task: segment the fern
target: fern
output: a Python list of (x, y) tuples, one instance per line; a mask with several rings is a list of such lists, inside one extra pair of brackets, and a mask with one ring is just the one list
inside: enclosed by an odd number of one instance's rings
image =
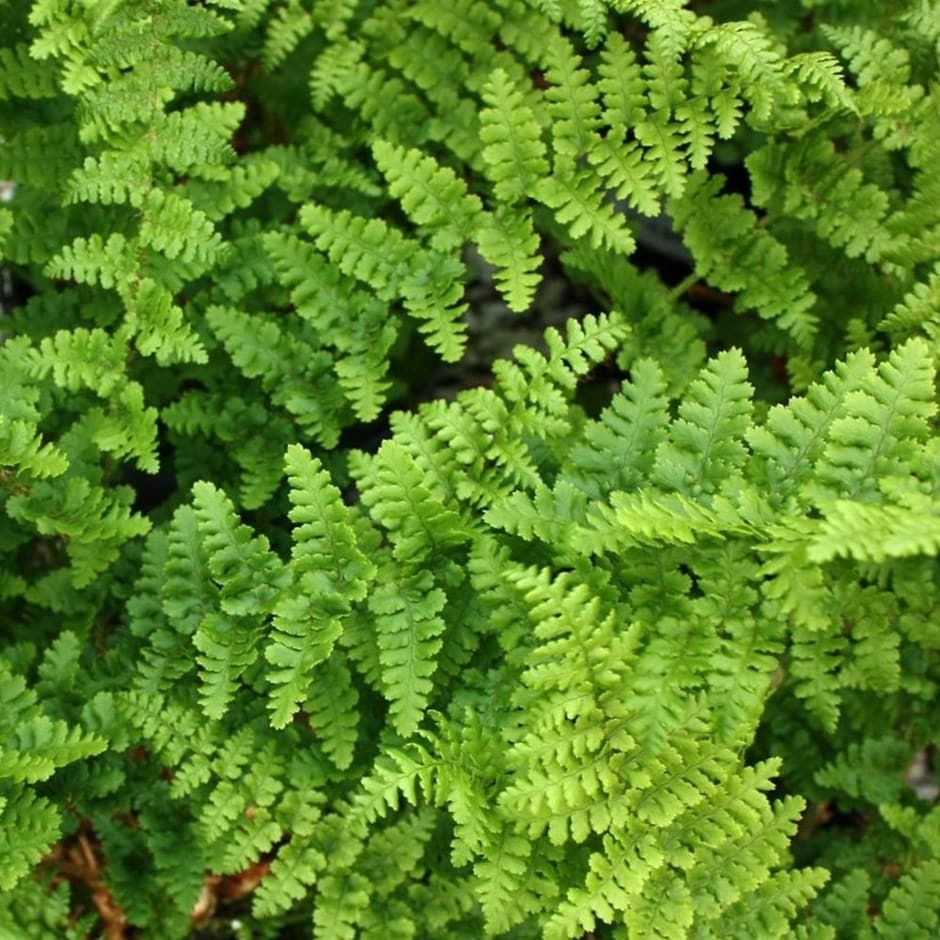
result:
[(340, 0), (331, 4), (291, 0), (13, 0), (0, 9), (0, 931), (4, 937), (290, 935), (322, 937), (934, 937), (939, 814), (930, 799), (936, 736), (938, 609), (937, 287), (940, 252), (937, 80), (940, 25), (931, 3), (685, 3), (680, 0)]

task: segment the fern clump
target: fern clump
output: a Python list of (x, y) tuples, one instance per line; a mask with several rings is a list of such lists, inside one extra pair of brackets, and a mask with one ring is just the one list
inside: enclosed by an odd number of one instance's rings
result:
[(720, 0), (337, 0), (10, 0), (0, 21), (0, 936), (431, 938), (935, 937), (940, 929), (940, 843), (934, 762), (940, 626), (940, 448), (936, 434), (940, 291), (940, 21), (933, 4)]

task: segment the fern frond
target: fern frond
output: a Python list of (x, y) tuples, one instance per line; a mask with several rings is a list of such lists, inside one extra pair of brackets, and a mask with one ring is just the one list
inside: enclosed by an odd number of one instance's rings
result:
[(205, 269), (221, 258), (224, 248), (221, 236), (204, 213), (195, 209), (189, 200), (164, 190), (154, 189), (149, 192), (143, 206), (143, 219), (139, 231), (140, 243), (171, 259), (179, 259), (184, 262), (196, 262)]
[(504, 209), (496, 213), (484, 213), (475, 231), (475, 238), (479, 250), (484, 259), (497, 267), (494, 277), (499, 290), (511, 310), (518, 313), (524, 312), (530, 308), (541, 278), (538, 270), (541, 265), (540, 242), (534, 227), (531, 213), (523, 210)]
[(342, 630), (342, 619), (354, 602), (363, 600), (375, 569), (359, 550), (350, 523), (348, 510), (343, 504), (339, 491), (331, 484), (329, 474), (299, 444), (289, 448), (285, 459), (293, 507), (289, 515), (296, 524), (291, 562), (288, 568), (294, 589), (279, 600), (274, 610), (273, 632), (265, 650), (265, 657), (272, 667), (267, 676), (274, 687), (270, 702), (272, 726), (284, 727), (307, 695), (313, 668), (328, 658)]
[(826, 506), (824, 519), (818, 526), (807, 548), (807, 555), (812, 562), (821, 563), (840, 557), (849, 557), (860, 561), (881, 563), (888, 559), (918, 555), (935, 556), (940, 550), (940, 501), (926, 494), (912, 492), (903, 506), (889, 505), (865, 505), (849, 500), (838, 500)]
[(598, 189), (595, 173), (582, 170), (570, 173), (563, 171), (541, 180), (537, 186), (534, 195), (539, 201), (553, 209), (557, 220), (566, 225), (571, 238), (576, 241), (587, 236), (590, 244), (595, 248), (606, 247), (625, 256), (632, 254), (636, 244), (623, 216), (608, 202), (604, 202), (604, 193)]
[(581, 442), (573, 448), (562, 466), (562, 474), (595, 498), (605, 495), (613, 490), (628, 492), (637, 488), (647, 477), (653, 465), (655, 452), (666, 436), (668, 420), (668, 402), (663, 373), (655, 362), (643, 358), (632, 365), (630, 380), (624, 383), (597, 420), (588, 423), (583, 430)]
[(716, 492), (721, 483), (737, 473), (746, 453), (743, 438), (751, 423), (751, 396), (753, 389), (747, 381), (747, 364), (740, 350), (733, 349), (721, 353), (710, 362), (691, 386), (679, 407), (679, 416), (670, 427), (669, 440), (658, 445), (652, 478), (667, 489), (694, 496)]
[(220, 587), (219, 604), (222, 611), (231, 617), (252, 616), (261, 617), (269, 614), (284, 584), (284, 568), (275, 554), (270, 550), (268, 540), (262, 535), (255, 536), (249, 527), (239, 522), (234, 506), (228, 497), (212, 483), (201, 481), (193, 485), (193, 508), (211, 576)]
[(401, 445), (394, 441), (385, 441), (376, 455), (369, 476), (359, 476), (358, 480), (362, 501), (374, 519), (390, 533), (395, 558), (413, 566), (466, 541), (468, 535), (460, 518), (448, 508), (426, 487), (423, 475), (413, 459)]
[(446, 601), (445, 593), (435, 586), (431, 571), (425, 570), (418, 574), (396, 573), (387, 568), (387, 576), (369, 597), (369, 607), (374, 615), (384, 691), (389, 700), (390, 717), (395, 730), (404, 738), (410, 737), (419, 728), (433, 688), (432, 678), (437, 668), (436, 658), (441, 648), (445, 624), (439, 615)]
[(541, 129), (532, 111), (505, 71), (496, 68), (481, 91), (486, 106), (480, 112), (480, 137), (484, 144), (482, 152), (484, 172), (492, 184), (497, 199), (504, 204), (522, 201), (530, 196), (536, 183), (549, 173), (545, 147), (541, 137)]
[(874, 368), (874, 358), (868, 350), (860, 350), (852, 353), (824, 374), (818, 383), (811, 385), (804, 396), (792, 399), (787, 405), (776, 405), (771, 408), (763, 425), (756, 425), (747, 431), (747, 440), (754, 454), (751, 468), (759, 479), (766, 480), (768, 497), (773, 502), (780, 502), (811, 476), (814, 465), (824, 449), (831, 425), (844, 412), (848, 396), (861, 388)]
[(379, 168), (388, 181), (390, 194), (400, 200), (404, 211), (420, 228), (430, 231), (431, 245), (442, 252), (458, 248), (470, 238), (476, 220), (482, 210), (479, 198), (468, 193), (466, 184), (448, 168), (440, 165), (432, 158), (425, 156), (419, 150), (399, 148), (384, 141), (376, 141), (371, 148)]
[(38, 478), (61, 476), (67, 469), (70, 463), (67, 457), (55, 444), (43, 440), (35, 425), (27, 421), (11, 419), (0, 413), (0, 467), (12, 467), (15, 474), (26, 474)]
[(914, 338), (892, 352), (876, 372), (869, 372), (858, 390), (849, 393), (846, 398), (846, 416), (837, 418), (829, 429), (829, 438), (816, 466), (816, 480), (807, 486), (812, 498), (819, 504), (827, 498), (851, 498), (870, 501), (877, 496), (877, 480), (882, 477), (904, 473), (915, 447), (930, 436), (930, 421), (937, 409), (934, 391), (935, 367), (929, 346), (923, 339)]

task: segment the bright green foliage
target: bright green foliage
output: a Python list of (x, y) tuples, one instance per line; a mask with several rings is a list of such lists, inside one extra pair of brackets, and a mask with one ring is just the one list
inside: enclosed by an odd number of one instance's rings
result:
[(940, 813), (934, 796), (940, 637), (940, 448), (936, 434), (940, 325), (940, 22), (935, 3), (826, 0), (204, 0), (10, 0), (0, 13), (0, 939), (110, 935), (356, 938), (925, 938), (940, 934)]

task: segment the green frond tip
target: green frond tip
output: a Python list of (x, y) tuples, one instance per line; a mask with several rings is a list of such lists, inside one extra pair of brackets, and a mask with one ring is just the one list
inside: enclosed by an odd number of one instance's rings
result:
[(870, 505), (842, 499), (822, 508), (826, 515), (812, 536), (807, 549), (807, 557), (814, 563), (825, 562), (837, 557), (849, 557), (857, 560), (880, 563), (888, 559), (920, 555), (931, 556), (940, 554), (940, 499), (925, 493), (911, 492), (903, 505)]
[(377, 165), (388, 181), (390, 194), (399, 199), (406, 214), (421, 230), (429, 232), (431, 245), (442, 252), (458, 248), (471, 237), (475, 222), (482, 210), (482, 204), (477, 196), (469, 194), (465, 182), (450, 169), (437, 163), (433, 158), (423, 155), (420, 150), (397, 147), (385, 141), (377, 141), (371, 146)]
[(354, 603), (364, 600), (376, 569), (357, 546), (351, 511), (343, 504), (340, 492), (331, 482), (328, 471), (300, 445), (290, 445), (285, 460), (290, 487), (291, 510), (289, 516), (295, 524), (292, 553), (288, 569), (292, 586), (279, 600), (274, 610), (273, 631), (265, 650), (265, 658), (272, 667), (267, 676), (274, 687), (269, 704), (272, 713), (271, 722), (274, 727), (284, 727), (307, 696), (314, 668), (328, 658), (342, 631), (342, 622)]
[(271, 552), (266, 537), (254, 535), (249, 527), (239, 523), (234, 507), (226, 495), (211, 483), (198, 481), (193, 487), (193, 508), (211, 576), (217, 587), (217, 608), (209, 610), (203, 617), (193, 638), (193, 643), (199, 651), (202, 683), (200, 695), (205, 713), (212, 718), (221, 718), (234, 695), (239, 679), (258, 657), (264, 620), (270, 614), (288, 583), (288, 575), (279, 559)]
[(751, 424), (753, 387), (747, 382), (747, 362), (739, 349), (732, 349), (721, 353), (710, 361), (690, 387), (679, 408), (679, 416), (670, 427), (669, 438), (657, 448), (653, 479), (668, 490), (674, 490), (694, 496), (704, 493), (714, 493), (725, 480), (739, 473), (746, 451), (743, 439)]
[(481, 128), (480, 135), (483, 142), (484, 171), (492, 183), (495, 195), (501, 203), (521, 202), (529, 198), (536, 183), (548, 174), (545, 145), (541, 138), (541, 129), (532, 111), (505, 71), (496, 68), (483, 88), (482, 95), (486, 106), (480, 113)]
[(439, 615), (446, 602), (445, 592), (436, 587), (430, 571), (392, 576), (392, 569), (386, 569), (388, 576), (369, 596), (369, 607), (374, 615), (384, 691), (390, 703), (389, 709), (392, 725), (401, 737), (409, 737), (417, 730), (428, 705), (433, 686), (432, 678), (437, 668), (436, 658), (441, 648), (445, 624)]

